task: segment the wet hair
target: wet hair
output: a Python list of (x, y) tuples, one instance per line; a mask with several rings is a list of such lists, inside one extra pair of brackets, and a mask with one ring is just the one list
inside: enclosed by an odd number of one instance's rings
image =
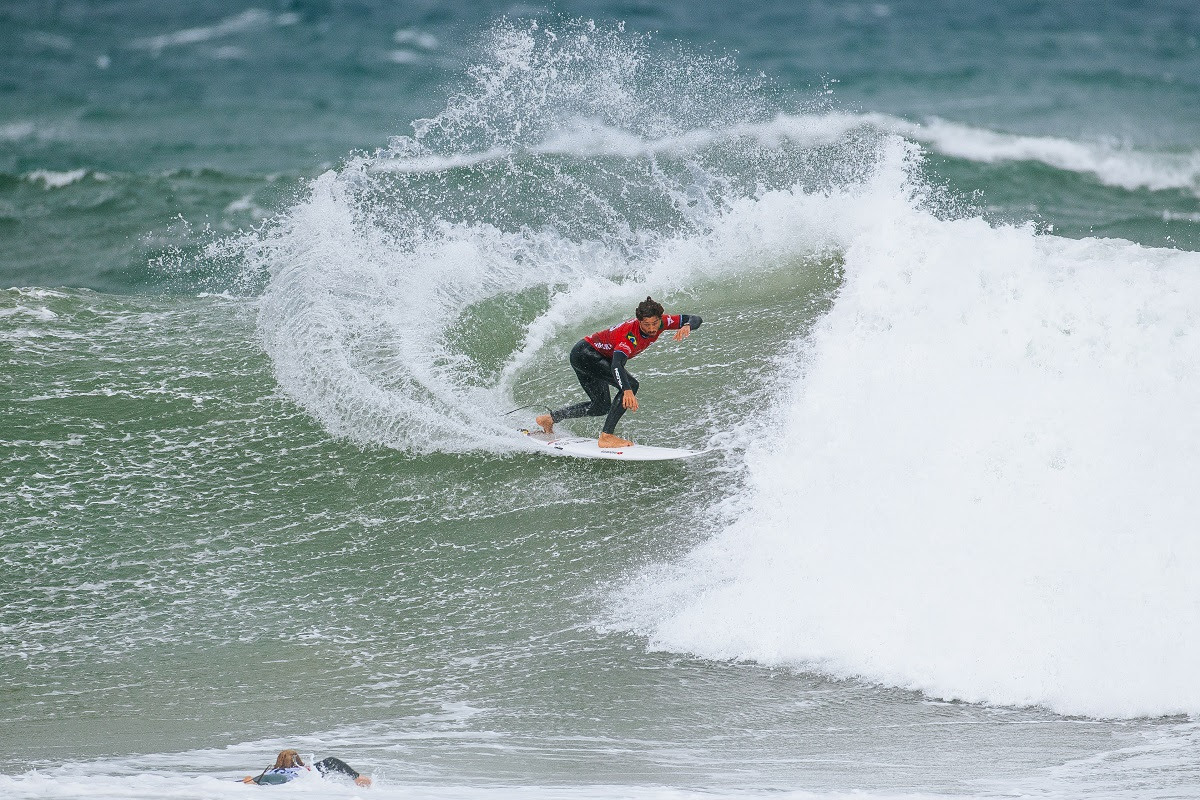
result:
[(653, 317), (662, 317), (664, 313), (664, 309), (662, 305), (649, 296), (636, 307), (636, 318), (641, 320)]
[(297, 750), (291, 749), (286, 749), (279, 752), (275, 763), (273, 769), (283, 769), (295, 767), (301, 767), (305, 765)]

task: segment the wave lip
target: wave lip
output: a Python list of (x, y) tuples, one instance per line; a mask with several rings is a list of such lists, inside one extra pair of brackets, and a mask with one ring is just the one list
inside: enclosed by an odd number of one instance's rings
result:
[(59, 189), (79, 182), (90, 176), (97, 181), (103, 181), (108, 180), (108, 175), (83, 168), (65, 171), (37, 170), (27, 173), (24, 177), (28, 182), (40, 183), (47, 189)]
[(524, 153), (539, 155), (559, 155), (578, 158), (599, 157), (633, 159), (663, 155), (691, 156), (706, 149), (738, 141), (752, 142), (762, 148), (776, 149), (784, 142), (810, 147), (834, 145), (842, 142), (849, 133), (857, 129), (880, 128), (875, 117), (840, 114), (818, 115), (780, 115), (769, 120), (737, 123), (708, 128), (695, 128), (657, 137), (645, 136), (594, 118), (578, 116), (549, 131), (541, 140), (520, 150), (513, 147), (497, 147), (448, 155), (437, 155), (425, 152), (393, 155), (372, 165), (372, 169), (383, 172), (410, 173), (437, 172), (499, 162)]
[(926, 144), (945, 155), (983, 163), (1024, 161), (1041, 163), (1057, 169), (1090, 175), (1106, 185), (1127, 189), (1147, 189), (1154, 191), (1181, 189), (1200, 196), (1200, 149), (1189, 152), (1146, 152), (1107, 143), (1080, 142), (1060, 137), (1015, 135), (978, 128), (934, 117), (921, 124), (882, 114), (865, 114), (862, 118), (888, 130)]
[[(940, 154), (980, 163), (1031, 162), (1074, 173), (1091, 176), (1105, 185), (1130, 190), (1185, 190), (1200, 197), (1200, 150), (1189, 152), (1164, 152), (1142, 151), (1111, 144), (1076, 141), (1059, 137), (1017, 135), (982, 129), (932, 117), (923, 124), (878, 113), (854, 114), (837, 112), (824, 114), (780, 114), (766, 121), (740, 122), (712, 128), (697, 128), (659, 137), (644, 137), (594, 119), (575, 118), (525, 149), (530, 153), (588, 157), (599, 156), (630, 158), (692, 153), (737, 140), (751, 140), (769, 148), (784, 142), (806, 146), (819, 146), (835, 143), (856, 129), (871, 128), (922, 143)], [(494, 162), (519, 154), (511, 147), (496, 148), (439, 158), (426, 154), (394, 158), (377, 163), (376, 170), (399, 172), (427, 172)]]

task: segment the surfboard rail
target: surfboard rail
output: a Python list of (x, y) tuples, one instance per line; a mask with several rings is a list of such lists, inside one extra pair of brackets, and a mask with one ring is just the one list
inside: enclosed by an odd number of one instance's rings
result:
[(521, 429), (520, 432), (530, 439), (543, 445), (551, 455), (590, 459), (620, 460), (629, 461), (664, 461), (688, 458), (700, 455), (709, 451), (654, 446), (635, 443), (631, 445), (617, 448), (600, 448), (597, 439), (571, 435), (549, 434), (536, 430)]

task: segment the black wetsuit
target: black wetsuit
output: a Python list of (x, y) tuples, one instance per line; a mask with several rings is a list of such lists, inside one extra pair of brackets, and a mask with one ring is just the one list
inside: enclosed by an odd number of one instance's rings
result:
[[(290, 768), (264, 770), (266, 771), (253, 781), (260, 785), (275, 785), (289, 782), (300, 775), (304, 767), (292, 767)], [(345, 762), (335, 757), (327, 757), (313, 765), (323, 777), (330, 774), (343, 774), (349, 776), (353, 781), (359, 777), (360, 773), (354, 770)]]
[[(612, 435), (625, 410), (620, 394), (627, 389), (637, 395), (640, 382), (624, 368), (628, 359), (625, 353), (618, 351), (613, 352), (611, 360), (600, 353), (585, 339), (581, 339), (571, 350), (569, 360), (582, 387), (589, 397), (589, 401), (565, 407), (551, 412), (551, 420), (556, 423), (562, 420), (587, 416), (607, 416), (602, 431)], [(693, 330), (699, 328), (702, 321), (698, 315), (682, 315), (682, 325), (688, 325)], [(618, 389), (615, 401), (610, 397), (609, 386)]]
[(360, 773), (354, 770), (345, 762), (335, 757), (328, 757), (315, 763), (314, 766), (322, 776), (332, 773), (337, 773), (347, 775), (353, 780), (360, 777)]

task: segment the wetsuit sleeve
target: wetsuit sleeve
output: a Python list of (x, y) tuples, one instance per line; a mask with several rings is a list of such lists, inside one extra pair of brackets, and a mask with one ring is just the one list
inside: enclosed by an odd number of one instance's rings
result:
[(331, 773), (338, 773), (347, 775), (352, 779), (357, 779), (361, 774), (354, 770), (345, 762), (335, 757), (328, 757), (314, 764), (318, 771), (323, 775)]
[(624, 367), (628, 357), (622, 350), (614, 350), (611, 362), (612, 373), (619, 392), (632, 388), (633, 384), (628, 373)]
[(664, 315), (663, 320), (663, 330), (678, 330), (685, 326), (690, 326), (692, 330), (696, 330), (701, 325), (702, 321), (700, 315), (691, 314), (685, 314), (681, 315)]

